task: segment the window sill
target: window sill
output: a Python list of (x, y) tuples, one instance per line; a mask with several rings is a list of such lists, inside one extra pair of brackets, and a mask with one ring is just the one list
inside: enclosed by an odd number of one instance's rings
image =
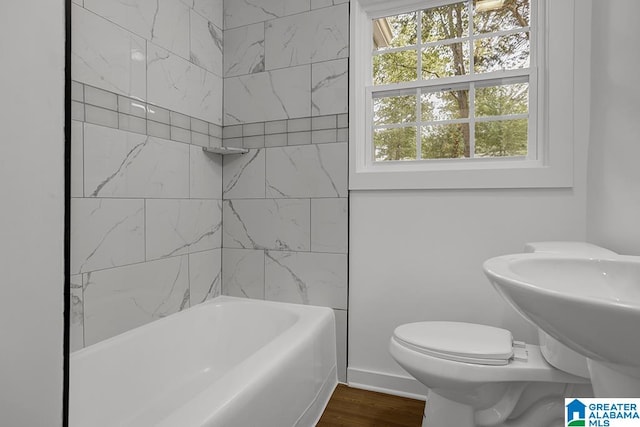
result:
[(564, 188), (573, 186), (573, 176), (571, 168), (555, 168), (530, 162), (525, 167), (524, 162), (500, 162), (499, 168), (496, 162), (481, 164), (480, 167), (472, 168), (467, 165), (454, 166), (428, 170), (418, 169), (416, 165), (413, 169), (394, 167), (384, 167), (389, 165), (377, 165), (358, 171), (350, 171), (349, 190), (387, 190), (410, 189), (486, 189), (509, 188)]

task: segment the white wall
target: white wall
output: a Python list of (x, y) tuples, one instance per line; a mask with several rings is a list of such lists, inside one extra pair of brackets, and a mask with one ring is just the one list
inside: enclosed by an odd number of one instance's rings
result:
[(3, 57), (0, 69), (0, 120), (1, 126), (0, 161), (0, 198), (2, 205), (0, 212), (0, 253), (2, 276), (0, 283), (0, 424), (7, 426), (56, 426), (62, 423), (63, 335), (63, 311), (64, 139), (64, 1), (36, 0), (31, 2), (5, 1), (0, 8), (0, 51)]
[(640, 81), (637, 77), (640, 61), (638, 54), (640, 35), (637, 30), (637, 18), (640, 14), (640, 3), (635, 0), (617, 0), (604, 2), (594, 2), (593, 15), (594, 19), (593, 28), (591, 129), (589, 155), (587, 232), (589, 240), (621, 253), (640, 255), (640, 89)]
[[(370, 388), (379, 388), (398, 393), (424, 393), (423, 389), (402, 370), (388, 354), (388, 342), (394, 328), (403, 323), (428, 320), (451, 320), (481, 323), (511, 329), (516, 338), (533, 342), (537, 340), (533, 329), (499, 297), (483, 274), (481, 266), (484, 260), (494, 256), (521, 251), (527, 241), (556, 240), (584, 240), (586, 232), (586, 172), (589, 112), (589, 39), (576, 41), (576, 65), (574, 93), (574, 187), (569, 189), (402, 191), (351, 191), (350, 196), (349, 369), (348, 382)], [(590, 8), (578, 11), (577, 34), (589, 34)]]

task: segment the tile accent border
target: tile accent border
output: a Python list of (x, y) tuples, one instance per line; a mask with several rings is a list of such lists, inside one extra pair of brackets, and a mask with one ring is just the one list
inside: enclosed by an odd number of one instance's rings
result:
[(72, 80), (72, 119), (131, 132), (204, 147), (222, 147), (223, 129), (220, 125), (208, 122), (154, 105), (137, 99), (124, 96)]
[(348, 142), (348, 113), (328, 115), (261, 122), (257, 122), (234, 125), (227, 125), (222, 128), (222, 143), (224, 147), (253, 149), (299, 145), (318, 144), (344, 142)]

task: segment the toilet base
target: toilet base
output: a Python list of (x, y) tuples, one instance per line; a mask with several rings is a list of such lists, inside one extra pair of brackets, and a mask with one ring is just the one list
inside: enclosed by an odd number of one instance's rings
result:
[[(589, 384), (557, 384), (523, 383), (510, 383), (503, 399), (494, 406), (483, 410), (475, 410), (472, 406), (448, 399), (431, 390), (428, 391), (423, 417), (422, 427), (560, 427), (564, 426), (564, 397), (592, 397), (593, 393)], [(515, 400), (515, 406), (510, 405)]]
[(447, 399), (430, 390), (427, 396), (425, 406), (423, 417), (422, 427), (430, 427), (439, 426), (446, 427), (450, 426), (463, 427), (475, 427), (474, 418), (474, 412), (472, 407), (464, 404)]

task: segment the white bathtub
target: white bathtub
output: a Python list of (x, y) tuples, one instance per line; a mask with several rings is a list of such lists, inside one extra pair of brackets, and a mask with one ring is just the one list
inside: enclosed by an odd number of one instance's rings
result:
[(263, 427), (312, 426), (318, 421), (337, 383), (334, 318), (332, 309), (226, 297), (220, 297), (70, 354), (70, 427), (125, 426), (149, 426), (182, 427), (196, 426)]

